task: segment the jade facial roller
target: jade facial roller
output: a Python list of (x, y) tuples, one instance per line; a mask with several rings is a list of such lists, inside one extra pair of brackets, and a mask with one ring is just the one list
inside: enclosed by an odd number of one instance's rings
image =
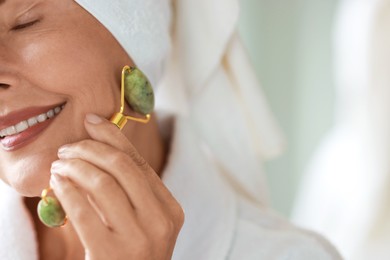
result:
[[(121, 130), (125, 126), (128, 120), (144, 123), (148, 123), (150, 119), (150, 114), (154, 108), (154, 96), (153, 89), (148, 79), (139, 69), (126, 66), (122, 69), (121, 88), (121, 106), (120, 111), (111, 118), (111, 122), (118, 126)], [(60, 227), (65, 225), (67, 221), (66, 214), (58, 200), (52, 196), (47, 195), (51, 191), (51, 187), (42, 191), (41, 198), (37, 209), (39, 218), (46, 226), (54, 228), (55, 227)], [(125, 99), (134, 111), (144, 116), (144, 118), (138, 118), (124, 115)]]
[[(136, 68), (125, 66), (122, 71), (121, 92), (121, 107), (119, 112), (114, 115), (110, 120), (121, 129), (124, 127), (128, 120), (144, 123), (148, 123), (150, 119), (150, 115), (154, 108), (154, 94), (153, 89), (149, 81), (142, 71)], [(132, 109), (139, 114), (143, 115), (145, 118), (138, 118), (124, 115), (125, 99)]]

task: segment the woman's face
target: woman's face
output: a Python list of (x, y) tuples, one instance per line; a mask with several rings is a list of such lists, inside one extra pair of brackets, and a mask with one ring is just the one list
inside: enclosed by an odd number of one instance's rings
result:
[[(55, 161), (58, 148), (65, 144), (88, 138), (84, 128), (83, 121), (86, 113), (92, 112), (108, 118), (119, 108), (119, 85), (122, 66), (132, 62), (113, 37), (99, 22), (72, 0), (0, 0), (0, 131), (7, 128), (10, 135), (1, 138), (0, 153), (0, 178), (25, 196), (37, 196), (49, 183), (51, 162)], [(54, 111), (54, 117), (43, 121), (48, 115), (52, 116)], [(23, 132), (12, 135), (14, 130)]]

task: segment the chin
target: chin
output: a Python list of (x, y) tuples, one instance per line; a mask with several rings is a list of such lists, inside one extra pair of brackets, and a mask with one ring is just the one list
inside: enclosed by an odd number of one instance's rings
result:
[(50, 176), (47, 174), (43, 176), (40, 176), (44, 174), (32, 174), (35, 176), (31, 176), (33, 175), (29, 173), (22, 173), (20, 177), (19, 176), (15, 179), (10, 180), (9, 185), (15, 190), (22, 196), (27, 197), (39, 197), (41, 194), (42, 190), (49, 187), (49, 182)]
[(15, 190), (21, 195), (27, 197), (37, 197), (41, 195), (42, 190), (49, 187), (50, 174), (50, 170), (51, 162), (56, 159), (54, 155), (52, 160), (50, 155), (44, 159), (38, 160), (38, 158), (33, 158), (20, 161), (12, 167), (6, 167), (9, 169), (6, 173), (6, 177), (4, 181), (7, 184)]

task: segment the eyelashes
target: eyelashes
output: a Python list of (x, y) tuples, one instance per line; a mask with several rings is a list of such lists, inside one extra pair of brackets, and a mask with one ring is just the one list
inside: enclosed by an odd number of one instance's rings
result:
[(12, 31), (16, 31), (25, 29), (34, 25), (40, 21), (41, 20), (36, 19), (38, 20), (35, 20), (28, 22), (20, 24), (17, 25), (11, 28)]

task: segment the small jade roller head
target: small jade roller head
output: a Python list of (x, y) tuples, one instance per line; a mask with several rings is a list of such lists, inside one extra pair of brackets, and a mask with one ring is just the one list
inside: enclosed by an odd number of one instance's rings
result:
[(50, 188), (42, 191), (41, 199), (39, 203), (37, 208), (38, 216), (42, 223), (51, 228), (64, 226), (66, 224), (67, 220), (66, 214), (58, 200), (54, 197), (50, 196), (48, 196), (48, 194), (51, 190)]

